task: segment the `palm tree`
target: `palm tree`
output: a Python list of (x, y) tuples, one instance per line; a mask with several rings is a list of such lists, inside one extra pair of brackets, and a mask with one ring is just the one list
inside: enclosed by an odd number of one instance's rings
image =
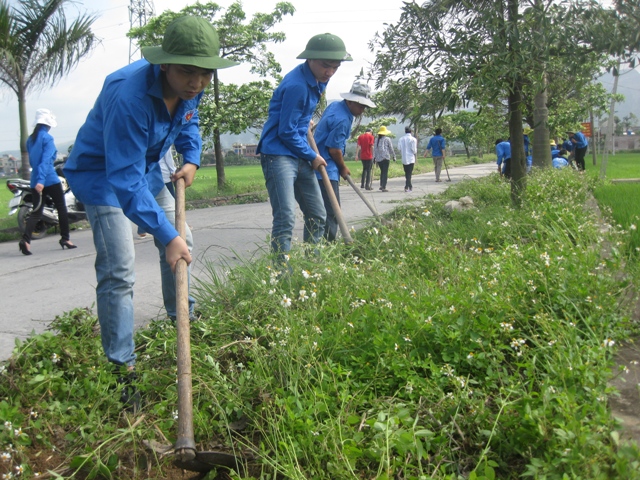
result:
[(63, 6), (71, 0), (18, 0), (16, 7), (10, 7), (7, 0), (0, 0), (0, 86), (7, 86), (17, 95), (19, 108), (20, 134), (20, 148), (22, 160), (22, 174), (24, 178), (30, 179), (29, 161), (26, 146), (28, 131), (26, 113), (26, 96), (33, 91), (54, 85), (77, 65), (82, 57), (89, 53), (97, 43), (97, 39), (90, 29), (96, 17), (83, 14), (68, 25)]

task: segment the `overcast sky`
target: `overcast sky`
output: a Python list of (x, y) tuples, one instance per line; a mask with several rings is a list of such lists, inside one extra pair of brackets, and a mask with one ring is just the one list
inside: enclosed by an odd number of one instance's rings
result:
[[(309, 38), (316, 34), (330, 32), (342, 38), (354, 62), (344, 62), (337, 74), (330, 81), (327, 92), (328, 98), (339, 98), (340, 93), (349, 91), (351, 84), (362, 68), (366, 69), (375, 56), (368, 48), (368, 44), (375, 34), (384, 30), (384, 23), (396, 23), (401, 14), (402, 0), (373, 1), (369, 0), (325, 0), (318, 2), (307, 0), (290, 0), (297, 10), (293, 16), (287, 16), (275, 29), (286, 32), (287, 38), (283, 44), (273, 45), (272, 50), (286, 73), (300, 63), (295, 57), (302, 52)], [(54, 88), (30, 94), (27, 100), (27, 113), (30, 131), (37, 108), (50, 108), (57, 117), (58, 126), (51, 131), (58, 145), (73, 141), (100, 91), (104, 78), (109, 74), (127, 64), (129, 60), (129, 41), (126, 36), (129, 26), (128, 0), (86, 0), (72, 3), (68, 8), (68, 17), (73, 18), (79, 9), (99, 16), (92, 28), (102, 42), (89, 57), (85, 58), (71, 74), (61, 80)], [(19, 150), (19, 130), (17, 101), (12, 91), (0, 86), (0, 152)], [(248, 67), (239, 66), (220, 71), (221, 80), (226, 83), (242, 83), (247, 79)], [(271, 12), (277, 0), (243, 0), (243, 5), (248, 17), (255, 12)], [(176, 11), (195, 1), (175, 0), (155, 0), (154, 5), (158, 14), (168, 9)], [(218, 4), (225, 7), (231, 4), (232, 0), (217, 0)], [(9, 0), (10, 5), (15, 4), (16, 0)]]

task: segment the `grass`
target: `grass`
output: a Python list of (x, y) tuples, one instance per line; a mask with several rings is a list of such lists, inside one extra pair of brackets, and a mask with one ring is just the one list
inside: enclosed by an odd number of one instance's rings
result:
[[(354, 245), (324, 244), (310, 252), (298, 245), (289, 257), (290, 274), (284, 274), (266, 257), (211, 277), (198, 286), (198, 303), (204, 318), (192, 325), (191, 335), (195, 432), (199, 450), (222, 449), (247, 458), (246, 479), (405, 479), (640, 478), (640, 455), (637, 446), (621, 442), (606, 401), (616, 345), (637, 332), (625, 300), (634, 287), (618, 273), (625, 263), (617, 248), (604, 258), (594, 244), (628, 245), (628, 229), (601, 230), (597, 215), (584, 207), (594, 181), (568, 170), (535, 172), (528, 181), (526, 206), (518, 210), (509, 207), (510, 187), (496, 175), (452, 185), (442, 197), (427, 197), (418, 205), (401, 207), (393, 214), (394, 228), (370, 226), (354, 233)], [(172, 444), (176, 435), (176, 332), (167, 322), (155, 323), (137, 332), (138, 374), (145, 401), (143, 413), (135, 417), (120, 412), (113, 374), (103, 358), (94, 315), (78, 309), (55, 319), (52, 333), (34, 336), (18, 346), (12, 359), (2, 369), (0, 387), (0, 457), (0, 474), (21, 467), (24, 479), (49, 470), (54, 478), (183, 478), (168, 460), (144, 448), (145, 441)], [(444, 202), (467, 195), (474, 198), (474, 209), (448, 213)]]
[[(637, 229), (640, 224), (640, 183), (615, 183), (605, 182), (598, 185), (594, 190), (594, 195), (611, 220), (621, 228), (630, 230), (631, 239), (625, 253), (636, 257), (640, 247), (640, 233)], [(640, 178), (640, 153), (620, 153), (610, 157), (607, 170), (607, 180), (630, 178)], [(600, 172), (594, 168), (593, 174), (596, 175)]]

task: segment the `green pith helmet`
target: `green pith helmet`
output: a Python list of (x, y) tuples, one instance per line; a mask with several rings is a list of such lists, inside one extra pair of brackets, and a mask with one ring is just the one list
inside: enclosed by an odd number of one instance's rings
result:
[(299, 59), (315, 59), (341, 61), (351, 61), (353, 60), (350, 54), (346, 52), (346, 48), (344, 42), (338, 37), (329, 33), (315, 35), (308, 42), (305, 49), (301, 54), (296, 57)]

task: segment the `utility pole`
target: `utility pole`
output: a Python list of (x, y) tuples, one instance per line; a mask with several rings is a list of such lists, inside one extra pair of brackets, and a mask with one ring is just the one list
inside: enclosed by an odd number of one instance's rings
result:
[[(155, 12), (153, 0), (130, 0), (129, 9), (130, 28), (141, 27), (147, 24), (148, 20), (155, 16)], [(133, 39), (130, 39), (129, 52), (129, 63), (130, 63), (142, 58), (141, 52), (139, 47)]]

